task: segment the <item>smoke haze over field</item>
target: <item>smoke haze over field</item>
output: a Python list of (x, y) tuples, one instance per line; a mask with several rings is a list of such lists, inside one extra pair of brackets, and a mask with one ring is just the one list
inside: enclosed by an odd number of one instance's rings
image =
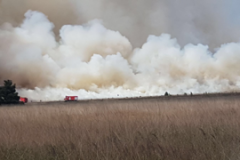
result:
[(240, 1), (236, 0), (163, 0), (100, 0), (96, 1), (92, 0), (37, 0), (0, 0), (0, 23), (9, 22), (16, 26), (22, 22), (24, 13), (30, 9), (42, 12), (54, 23), (56, 36), (62, 26), (68, 24), (76, 24), (80, 25), (94, 19), (101, 19), (104, 25), (109, 29), (118, 31), (129, 39), (134, 47), (140, 47), (146, 40), (149, 34), (158, 35), (164, 33), (168, 33), (177, 38), (181, 45), (185, 45), (189, 43), (201, 43), (206, 45), (210, 45), (211, 48), (219, 47), (221, 44), (239, 40), (240, 34), (240, 22), (239, 9)]
[[(201, 93), (206, 92), (238, 91), (240, 86), (240, 45), (238, 41), (240, 36), (238, 18), (240, 17), (233, 16), (234, 12), (235, 1), (212, 0), (194, 1), (187, 0), (177, 1), (152, 0), (148, 1), (141, 0), (137, 2), (133, 1), (116, 1), (100, 0), (96, 2), (91, 1), (59, 0), (46, 1), (20, 0), (1, 0), (0, 5), (0, 20), (2, 24), (0, 28), (0, 80), (11, 79), (20, 87), (18, 90), (21, 96), (26, 96), (33, 100), (62, 100), (65, 95), (77, 95), (83, 98), (99, 98), (140, 96), (149, 95), (161, 95), (167, 91), (173, 94), (181, 94), (185, 92)], [(161, 34), (165, 32), (170, 33), (172, 37), (168, 34)], [(26, 10), (33, 9), (41, 12)], [(218, 47), (213, 53), (212, 50)], [(97, 18), (103, 20), (93, 20)]]

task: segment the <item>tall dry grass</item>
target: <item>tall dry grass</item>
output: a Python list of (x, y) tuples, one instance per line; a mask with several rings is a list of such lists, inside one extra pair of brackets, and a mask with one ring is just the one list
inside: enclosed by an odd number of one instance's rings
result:
[(240, 159), (240, 97), (190, 98), (178, 99), (171, 98), (163, 100), (155, 99), (103, 101), (97, 101), (81, 103), (63, 103), (47, 105), (29, 105), (22, 107), (0, 107), (0, 160), (73, 160), (77, 159), (82, 160), (145, 160), (235, 160)]

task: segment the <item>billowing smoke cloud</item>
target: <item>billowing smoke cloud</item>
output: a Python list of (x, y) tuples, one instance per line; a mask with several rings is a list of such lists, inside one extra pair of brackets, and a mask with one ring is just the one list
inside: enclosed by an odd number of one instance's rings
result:
[(22, 23), (23, 17), (24, 19), (24, 14), (29, 10), (34, 10), (39, 11), (43, 13), (48, 16), (49, 20), (53, 22), (55, 26), (55, 30), (53, 30), (57, 33), (62, 26), (66, 24), (81, 23), (83, 22), (81, 16), (79, 15), (78, 14), (74, 8), (74, 3), (70, 0), (40, 0), (42, 1), (36, 0), (0, 0), (0, 24), (7, 22), (11, 23), (15, 26), (17, 26)]
[(47, 15), (50, 21), (54, 23), (55, 26), (54, 31), (58, 40), (58, 32), (63, 25), (70, 24), (81, 25), (93, 19), (101, 19), (105, 27), (112, 30), (118, 31), (129, 39), (134, 47), (140, 47), (146, 40), (149, 35), (159, 35), (163, 33), (167, 33), (177, 38), (180, 45), (185, 45), (189, 43), (197, 44), (199, 43), (204, 44), (209, 46), (211, 50), (219, 46), (224, 43), (239, 41), (240, 33), (240, 18), (239, 9), (240, 1), (236, 0), (153, 0), (82, 0), (15, 0), (0, 0), (0, 23), (9, 22), (15, 26), (18, 26), (22, 21), (24, 13), (29, 9), (39, 11)]
[(34, 11), (28, 11), (25, 15), (25, 19), (21, 25), (14, 27), (8, 22), (1, 26), (0, 31), (0, 80), (9, 79), (13, 80), (19, 88), (18, 90), (21, 96), (26, 96), (33, 100), (62, 100), (65, 95), (77, 95), (81, 98), (94, 98), (125, 97), (155, 95), (162, 95), (167, 91), (172, 94), (213, 92), (232, 91), (238, 91), (240, 86), (240, 43), (232, 43), (224, 44), (213, 53), (209, 50), (208, 46), (200, 44), (196, 45), (190, 44), (181, 47), (176, 39), (167, 34), (163, 34), (160, 36), (149, 36), (146, 43), (140, 48), (133, 49), (129, 40), (118, 32), (107, 29), (97, 20), (91, 21), (83, 25), (66, 25), (61, 28), (59, 32), (60, 40), (56, 40), (53, 30), (54, 26), (43, 13)]

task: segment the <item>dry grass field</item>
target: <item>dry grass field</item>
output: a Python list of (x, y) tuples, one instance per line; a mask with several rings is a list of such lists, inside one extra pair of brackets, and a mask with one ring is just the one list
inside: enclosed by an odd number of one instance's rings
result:
[(159, 98), (119, 100), (109, 100), (89, 101), (74, 103), (64, 103), (28, 104), (24, 106), (10, 106), (0, 107), (0, 159), (3, 160), (107, 160), (236, 160), (240, 159), (240, 96), (234, 96), (196, 97), (175, 98), (173, 97), (163, 99)]

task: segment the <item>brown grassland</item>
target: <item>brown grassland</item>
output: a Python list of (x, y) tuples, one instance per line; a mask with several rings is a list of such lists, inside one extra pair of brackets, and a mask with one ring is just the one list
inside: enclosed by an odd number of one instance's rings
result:
[(240, 96), (235, 95), (231, 96), (221, 96), (211, 97), (191, 96), (179, 98), (160, 98), (115, 100), (83, 101), (85, 102), (70, 103), (28, 104), (24, 106), (4, 106), (0, 107), (0, 159), (3, 160), (107, 160), (236, 160), (240, 159)]

